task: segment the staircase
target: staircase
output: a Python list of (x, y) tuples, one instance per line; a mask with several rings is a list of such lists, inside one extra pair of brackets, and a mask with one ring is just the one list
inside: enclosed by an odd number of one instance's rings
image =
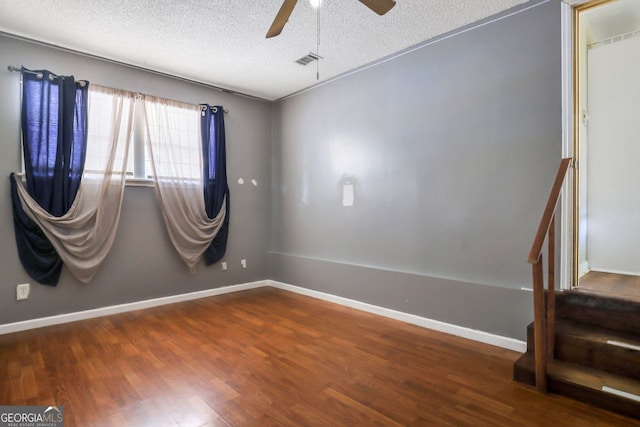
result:
[[(626, 300), (575, 291), (569, 291), (555, 294), (554, 358), (548, 361), (547, 376), (547, 388), (549, 392), (563, 395), (628, 416), (640, 419), (640, 300)], [(527, 350), (514, 365), (514, 380), (530, 385), (535, 385), (534, 336), (533, 322), (527, 329)]]

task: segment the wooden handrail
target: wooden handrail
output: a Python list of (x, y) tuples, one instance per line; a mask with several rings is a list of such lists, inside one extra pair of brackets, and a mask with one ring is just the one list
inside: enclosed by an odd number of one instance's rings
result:
[(540, 257), (543, 245), (551, 224), (559, 198), (565, 176), (571, 162), (571, 158), (564, 158), (561, 162), (550, 194), (540, 223), (527, 261), (532, 264), (536, 262)]
[[(555, 213), (564, 180), (571, 162), (571, 158), (564, 158), (561, 162), (529, 255), (528, 262), (532, 264), (534, 303), (534, 338), (536, 387), (539, 391), (546, 392), (547, 382), (547, 361), (553, 358), (554, 352), (555, 287)], [(548, 240), (548, 272), (547, 276), (548, 288), (545, 299), (544, 284), (544, 274), (542, 254), (542, 250), (545, 240)]]

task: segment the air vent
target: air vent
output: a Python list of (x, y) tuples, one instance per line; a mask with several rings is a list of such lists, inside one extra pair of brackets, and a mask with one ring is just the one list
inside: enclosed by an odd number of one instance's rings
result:
[(305, 66), (312, 62), (317, 60), (322, 59), (322, 57), (314, 53), (310, 52), (309, 54), (302, 57), (295, 61), (297, 63)]

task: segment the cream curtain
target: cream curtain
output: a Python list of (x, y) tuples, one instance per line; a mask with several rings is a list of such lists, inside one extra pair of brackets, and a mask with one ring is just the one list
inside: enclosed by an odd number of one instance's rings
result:
[(205, 209), (202, 179), (202, 161), (200, 119), (201, 111), (199, 106), (145, 95), (144, 105), (148, 150), (151, 167), (156, 185), (156, 193), (170, 239), (181, 257), (193, 274), (198, 261), (217, 234), (223, 223), (226, 210), (224, 205), (216, 217), (209, 220)]
[(97, 86), (92, 84), (89, 89), (87, 159), (81, 183), (74, 202), (66, 214), (60, 217), (52, 216), (43, 209), (29, 195), (20, 179), (15, 177), (21, 203), (28, 216), (39, 225), (58, 253), (64, 264), (77, 279), (86, 284), (92, 279), (105, 259), (113, 243), (119, 221), (124, 187), (127, 161), (131, 136), (135, 95), (128, 92)]

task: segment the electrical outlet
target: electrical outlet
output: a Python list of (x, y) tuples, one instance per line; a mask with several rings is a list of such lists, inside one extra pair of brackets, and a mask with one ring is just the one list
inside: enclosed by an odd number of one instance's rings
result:
[(16, 290), (16, 300), (25, 300), (28, 298), (30, 291), (30, 284), (28, 283), (24, 283), (26, 284), (21, 284), (17, 285)]
[(241, 264), (243, 269), (246, 269), (247, 263), (246, 259), (241, 259)]
[(228, 270), (227, 269), (227, 264), (226, 262), (222, 262), (221, 265), (221, 269), (224, 271)]

